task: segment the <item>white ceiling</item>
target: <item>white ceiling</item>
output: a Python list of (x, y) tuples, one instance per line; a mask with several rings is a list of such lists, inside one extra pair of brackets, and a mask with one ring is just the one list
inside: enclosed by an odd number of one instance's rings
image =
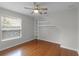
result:
[[(33, 4), (33, 2), (0, 2), (0, 7), (8, 9), (14, 11), (21, 13), (25, 15), (31, 15), (31, 10), (25, 9), (24, 8), (24, 7), (28, 7), (32, 8)], [(40, 5), (48, 8), (48, 14), (52, 12), (55, 12), (68, 9), (77, 7), (78, 5), (79, 7), (79, 3), (75, 2), (40, 2), (37, 4), (41, 4)]]

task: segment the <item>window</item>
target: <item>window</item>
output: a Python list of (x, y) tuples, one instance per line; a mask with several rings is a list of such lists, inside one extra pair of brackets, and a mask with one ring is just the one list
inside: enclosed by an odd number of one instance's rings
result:
[(21, 27), (21, 20), (18, 18), (14, 18), (6, 17), (2, 17), (2, 27)]
[(6, 17), (2, 16), (1, 19), (1, 28), (2, 36), (2, 40), (0, 41), (5, 41), (10, 40), (17, 39), (21, 38), (22, 34), (21, 31), (22, 33), (22, 23), (21, 25), (22, 21), (20, 18), (12, 17)]

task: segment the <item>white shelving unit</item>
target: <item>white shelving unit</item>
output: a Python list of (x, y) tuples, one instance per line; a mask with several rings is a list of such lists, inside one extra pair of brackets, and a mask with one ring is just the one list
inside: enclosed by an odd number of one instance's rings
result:
[[(1, 35), (1, 41), (6, 41), (10, 40), (19, 39), (22, 37), (22, 30), (21, 23), (21, 19), (17, 18), (7, 17), (2, 16), (1, 19), (1, 33), (2, 37)], [(11, 21), (12, 21), (12, 22), (11, 23)], [(5, 26), (4, 27), (4, 25), (5, 25)], [(17, 27), (17, 25), (18, 25), (18, 26)], [(7, 28), (7, 26), (8, 26), (8, 27)]]

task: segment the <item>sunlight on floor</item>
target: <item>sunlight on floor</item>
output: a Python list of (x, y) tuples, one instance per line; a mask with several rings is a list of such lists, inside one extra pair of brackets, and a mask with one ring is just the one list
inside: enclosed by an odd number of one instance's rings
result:
[(18, 51), (15, 51), (9, 54), (8, 56), (21, 56), (22, 55), (22, 51), (20, 50), (16, 50)]

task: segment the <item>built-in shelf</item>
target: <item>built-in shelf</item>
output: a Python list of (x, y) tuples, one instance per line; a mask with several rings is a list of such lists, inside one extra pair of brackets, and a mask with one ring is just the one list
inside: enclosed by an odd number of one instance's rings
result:
[(47, 22), (49, 21), (39, 21), (40, 23)]
[(16, 36), (18, 37), (7, 38), (0, 41), (5, 41), (17, 39), (21, 38), (21, 36)]
[(55, 27), (57, 26), (49, 25), (38, 25), (41, 27)]

